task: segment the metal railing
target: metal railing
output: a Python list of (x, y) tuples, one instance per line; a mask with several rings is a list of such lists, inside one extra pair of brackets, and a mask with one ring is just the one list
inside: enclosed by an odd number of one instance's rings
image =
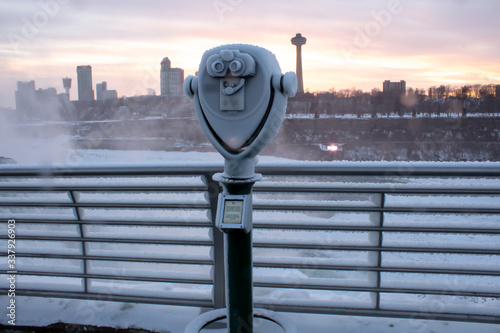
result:
[[(257, 169), (265, 178), (254, 186), (254, 290), (256, 306), (282, 311), (436, 319), (500, 323), (500, 167), (496, 164), (369, 164), (358, 163), (331, 165), (307, 163), (297, 163), (292, 165), (264, 165)], [(212, 180), (213, 174), (222, 170), (220, 165), (173, 167), (87, 167), (50, 169), (0, 168), (1, 274), (7, 274), (7, 220), (14, 219), (16, 224), (17, 295), (122, 301), (221, 308), (225, 306), (222, 234), (213, 226), (219, 185)], [(8, 286), (3, 275), (0, 292), (7, 293)]]

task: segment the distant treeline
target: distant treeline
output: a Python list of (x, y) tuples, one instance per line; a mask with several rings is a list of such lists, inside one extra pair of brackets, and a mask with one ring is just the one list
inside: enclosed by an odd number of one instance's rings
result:
[[(353, 88), (336, 91), (332, 89), (327, 92), (306, 93), (298, 95), (288, 101), (287, 114), (306, 114), (315, 117), (343, 115), (353, 115), (377, 117), (389, 114), (410, 115), (416, 117), (423, 115), (441, 114), (445, 113), (458, 117), (464, 117), (471, 113), (486, 113), (496, 115), (500, 112), (500, 85), (469, 85), (458, 87), (442, 86), (429, 88), (427, 92), (423, 89), (409, 89), (403, 94), (391, 92), (383, 92), (376, 88), (369, 93)], [(60, 103), (52, 107), (35, 106), (29, 113), (17, 109), (16, 116), (20, 122), (30, 122), (42, 120), (84, 121), (142, 119), (149, 117), (170, 118), (194, 118), (195, 114), (192, 101), (184, 96), (148, 96), (125, 97), (107, 101), (79, 102), (79, 101)]]
[[(472, 98), (489, 98), (500, 97), (500, 85), (490, 84), (487, 85), (475, 84), (473, 85), (454, 86), (448, 85), (433, 86), (426, 89), (415, 89), (410, 87), (407, 91), (407, 95), (415, 98), (419, 100), (428, 99), (444, 99), (454, 97), (465, 99)], [(318, 96), (322, 98), (342, 98), (359, 97), (368, 98), (372, 97), (376, 98), (383, 94), (385, 94), (378, 88), (374, 88), (369, 92), (364, 92), (361, 90), (354, 87), (350, 89), (341, 89), (337, 91), (334, 87), (327, 92), (308, 92), (300, 96), (306, 98), (312, 96)]]
[(458, 97), (441, 93), (441, 88), (439, 88), (439, 98), (430, 98), (419, 91), (410, 89), (406, 94), (383, 93), (378, 90), (371, 93), (366, 93), (353, 89), (347, 97), (345, 91), (318, 93), (313, 94), (308, 93), (295, 97), (289, 101), (287, 113), (292, 114), (310, 114), (316, 117), (352, 114), (357, 115), (370, 115), (374, 117), (386, 114), (411, 115), (415, 117), (422, 115), (447, 114), (457, 117), (464, 117), (471, 113), (481, 113), (496, 114), (500, 113), (500, 98), (495, 98), (494, 94), (488, 94), (484, 97), (476, 98), (462, 96)]

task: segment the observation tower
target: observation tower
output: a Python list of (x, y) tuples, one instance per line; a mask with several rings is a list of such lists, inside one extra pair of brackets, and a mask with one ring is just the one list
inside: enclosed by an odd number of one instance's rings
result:
[(65, 88), (65, 92), (68, 96), (68, 100), (70, 97), (70, 92), (72, 79), (67, 77), (62, 79), (64, 90)]
[(303, 80), (302, 69), (302, 65), (301, 46), (306, 44), (307, 39), (300, 34), (302, 33), (297, 33), (296, 36), (291, 39), (291, 43), (296, 46), (296, 73), (298, 84), (297, 94), (298, 93), (304, 93)]

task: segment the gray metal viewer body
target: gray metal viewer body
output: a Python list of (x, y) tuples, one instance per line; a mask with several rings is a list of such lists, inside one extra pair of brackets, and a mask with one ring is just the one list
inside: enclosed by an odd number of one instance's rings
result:
[(252, 288), (252, 185), (263, 177), (254, 173), (258, 153), (275, 137), (283, 121), (288, 97), (293, 97), (297, 90), (297, 79), (293, 72), (282, 74), (275, 56), (267, 50), (257, 46), (242, 44), (232, 44), (217, 47), (205, 52), (201, 61), (197, 77), (191, 76), (186, 78), (184, 88), (187, 95), (193, 99), (197, 117), (203, 130), (212, 144), (225, 159), (224, 173), (215, 175), (214, 179), (222, 184), (223, 190), (219, 197), (216, 226), (225, 233), (226, 286), (227, 311), (216, 310), (198, 317), (186, 328), (186, 332), (197, 332), (210, 322), (228, 316), (229, 332), (253, 332), (253, 315), (269, 319), (292, 331), (289, 324), (271, 312), (259, 310), (253, 311)]

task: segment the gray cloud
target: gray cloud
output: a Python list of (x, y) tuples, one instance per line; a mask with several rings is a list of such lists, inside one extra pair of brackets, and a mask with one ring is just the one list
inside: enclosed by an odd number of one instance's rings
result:
[[(300, 0), (276, 1), (253, 0), (175, 1), (88, 0), (84, 1), (68, 0), (31, 38), (14, 53), (9, 37), (14, 33), (21, 36), (26, 21), (32, 22), (43, 9), (40, 4), (61, 0), (41, 0), (0, 2), (0, 62), (4, 65), (0, 79), (0, 101), (12, 106), (17, 75), (25, 70), (26, 74), (18, 79), (34, 79), (38, 82), (74, 74), (75, 65), (101, 57), (103, 65), (137, 64), (148, 54), (154, 59), (173, 54), (179, 58), (177, 66), (198, 66), (179, 62), (187, 58), (201, 55), (203, 49), (221, 43), (242, 41), (285, 50), (289, 45), (289, 39), (299, 28), (309, 40), (303, 57), (316, 56), (335, 58), (342, 57), (338, 43), (352, 43), (357, 30), (374, 20), (373, 13), (387, 9), (388, 0), (367, 1), (317, 0), (306, 2)], [(493, 0), (464, 1), (456, 0), (400, 0), (404, 10), (391, 18), (391, 22), (372, 38), (369, 46), (360, 50), (354, 57), (363, 59), (371, 57), (375, 60), (397, 58), (404, 60), (419, 55), (425, 57), (431, 66), (441, 66), (442, 59), (452, 56), (458, 64), (482, 61), (492, 67), (497, 64), (500, 47), (497, 42), (500, 24), (496, 17), (500, 9), (500, 2)], [(319, 89), (327, 90), (332, 86), (343, 88), (342, 77), (335, 75), (336, 81)], [(368, 75), (370, 70), (377, 75), (373, 68), (359, 68)], [(55, 58), (67, 60), (63, 64), (53, 63)], [(293, 48), (290, 47), (290, 58), (285, 61), (293, 62)], [(344, 62), (342, 72), (352, 69)], [(307, 73), (306, 76), (325, 75), (322, 73)], [(152, 60), (151, 67), (157, 66), (157, 60)]]

